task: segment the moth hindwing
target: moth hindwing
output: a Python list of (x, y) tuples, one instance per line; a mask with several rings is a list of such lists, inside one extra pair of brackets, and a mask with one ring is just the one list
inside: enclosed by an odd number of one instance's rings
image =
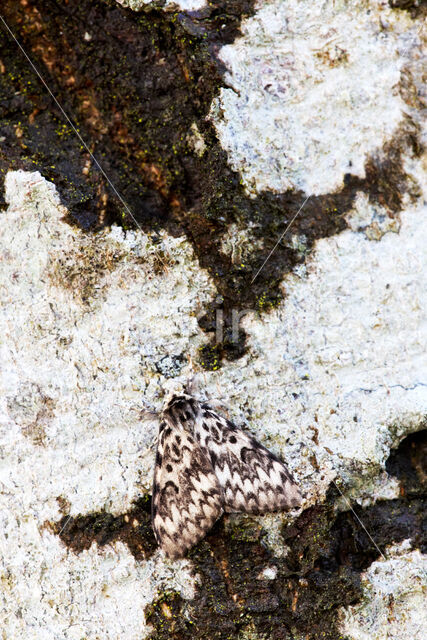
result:
[(200, 403), (189, 395), (174, 395), (162, 411), (154, 477), (152, 507), (153, 526), (157, 541), (168, 557), (179, 558), (205, 535), (224, 511), (257, 514), (287, 509), (301, 505), (302, 500), (300, 492), (286, 465), (254, 438), (217, 413), (207, 403)]

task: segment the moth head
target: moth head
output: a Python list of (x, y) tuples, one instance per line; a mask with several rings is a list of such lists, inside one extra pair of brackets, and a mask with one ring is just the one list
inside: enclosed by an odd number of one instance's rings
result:
[(166, 398), (162, 411), (164, 413), (170, 411), (174, 406), (177, 408), (182, 405), (183, 407), (186, 403), (193, 404), (195, 399), (190, 395), (185, 393), (169, 393)]
[(194, 402), (194, 396), (197, 392), (196, 381), (195, 375), (185, 381), (168, 381), (168, 384), (163, 387), (165, 394), (165, 398), (162, 411), (165, 412), (176, 402), (183, 401)]
[(171, 426), (185, 429), (186, 430), (191, 433), (196, 416), (199, 410), (199, 404), (193, 397), (184, 393), (179, 394), (174, 394), (167, 398), (161, 415), (163, 420)]

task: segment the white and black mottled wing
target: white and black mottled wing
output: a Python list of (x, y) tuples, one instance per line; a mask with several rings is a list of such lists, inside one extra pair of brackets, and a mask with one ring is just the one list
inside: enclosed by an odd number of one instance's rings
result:
[(223, 512), (223, 502), (222, 491), (209, 458), (182, 424), (171, 411), (165, 410), (160, 427), (153, 486), (152, 505), (152, 523), (157, 542), (168, 557), (174, 559), (183, 557), (187, 550), (203, 538)]
[(223, 492), (224, 508), (225, 512), (244, 512), (254, 514), (285, 510), (299, 506), (302, 501), (301, 493), (285, 464), (255, 439), (215, 412), (207, 404), (201, 404), (195, 423), (195, 436), (198, 443), (210, 458), (212, 466)]

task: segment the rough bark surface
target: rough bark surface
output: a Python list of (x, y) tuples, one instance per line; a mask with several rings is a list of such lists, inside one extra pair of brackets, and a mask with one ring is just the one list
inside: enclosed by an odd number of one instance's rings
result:
[[(244, 361), (248, 346), (243, 328), (237, 342), (232, 337), (232, 310), (254, 309), (268, 325), (268, 313), (284, 303), (283, 278), (299, 266), (303, 269), (317, 240), (336, 236), (345, 230), (364, 231), (372, 242), (382, 238), (382, 224), (360, 225), (349, 217), (358, 200), (387, 212), (387, 231), (398, 229), (400, 212), (418, 200), (421, 190), (408, 169), (408, 156), (416, 163), (423, 152), (419, 123), (410, 117), (376, 155), (367, 159), (364, 178), (347, 173), (339, 190), (311, 198), (291, 227), (295, 238), (303, 238), (302, 246), (276, 242), (307, 197), (302, 191), (264, 192), (249, 196), (238, 173), (232, 170), (209, 117), (212, 102), (227, 84), (218, 53), (222, 45), (235, 43), (243, 20), (256, 13), (255, 1), (241, 0), (208, 2), (204, 9), (186, 14), (157, 2), (136, 12), (111, 0), (6, 0), (0, 9), (4, 19), (71, 120), (72, 127), (3, 24), (0, 24), (0, 176), (14, 170), (37, 171), (55, 184), (73, 230), (83, 231), (96, 248), (93, 255), (83, 251), (75, 272), (66, 261), (57, 267), (63, 290), (83, 306), (97, 300), (98, 284), (123, 258), (103, 249), (106, 229), (115, 224), (130, 233), (139, 227), (156, 247), (165, 233), (176, 239), (185, 235), (200, 269), (206, 270), (216, 292), (197, 319), (208, 340), (197, 349), (199, 366), (210, 372)], [(333, 481), (323, 500), (312, 501), (294, 521), (282, 520), (274, 543), (288, 553), (274, 554), (266, 527), (255, 518), (228, 516), (217, 523), (203, 542), (189, 553), (190, 571), (196, 586), (191, 598), (167, 587), (146, 606), (140, 636), (160, 640), (202, 639), (343, 640), (340, 609), (364, 602), (362, 576), (388, 546), (410, 541), (410, 549), (425, 552), (426, 462), (427, 430), (421, 420), (412, 428), (420, 430), (395, 444), (408, 429), (391, 424), (389, 443), (393, 447), (384, 468), (400, 494), (361, 506), (356, 500), (343, 508), (341, 492)], [(124, 545), (139, 566), (155, 567), (157, 550), (150, 522), (150, 494), (137, 498), (126, 512), (114, 513), (108, 508), (71, 515), (67, 496), (62, 493), (57, 498), (61, 519), (46, 518), (43, 528), (79, 559), (94, 551), (102, 553), (111, 545)], [(22, 431), (39, 448), (49, 439), (42, 427), (55, 415), (55, 404), (43, 395), (42, 408)], [(158, 379), (164, 382), (179, 375), (185, 361), (183, 353), (169, 354), (156, 362)], [(179, 261), (162, 253), (146, 280), (158, 276), (158, 287), (162, 288), (162, 274)], [(389, 2), (391, 9), (405, 11), (414, 21), (424, 14), (419, 2)], [(224, 251), (232, 227), (248, 231), (236, 253)], [(400, 91), (418, 108), (420, 99), (407, 84)], [(268, 253), (275, 248), (268, 268), (251, 282)], [(218, 308), (224, 315), (223, 339), (217, 340)], [(383, 471), (374, 459), (368, 474), (371, 479)], [(309, 461), (316, 473), (323, 466), (309, 450)], [(13, 594), (12, 580), (6, 569), (1, 578)], [(355, 461), (355, 473), (348, 472), (350, 490), (360, 469)], [(367, 522), (376, 546), (359, 523)], [(313, 442), (317, 444), (317, 416), (313, 421)], [(19, 404), (15, 398), (8, 408), (10, 416)], [(89, 149), (102, 166), (102, 173), (94, 163)], [(109, 637), (102, 628), (98, 637)]]

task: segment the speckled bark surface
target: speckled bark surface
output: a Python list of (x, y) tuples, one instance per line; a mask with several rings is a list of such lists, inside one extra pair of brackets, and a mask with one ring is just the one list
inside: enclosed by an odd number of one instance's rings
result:
[[(329, 183), (311, 198), (252, 286), (251, 281), (307, 195), (298, 184), (284, 192), (255, 190), (250, 196), (235, 159), (220, 146), (211, 110), (234, 83), (220, 47), (234, 45), (262, 9), (278, 3), (214, 2), (188, 14), (160, 1), (135, 12), (114, 2), (28, 0), (3, 3), (1, 12), (127, 204), (133, 220), (4, 29), (0, 24), (0, 172), (6, 178), (0, 222), (0, 388), (1, 465), (0, 484), (1, 603), (7, 640), (26, 634), (38, 639), (197, 639), (382, 640), (398, 631), (405, 640), (424, 636), (424, 628), (412, 624), (422, 606), (424, 552), (426, 384), (423, 185), (422, 98), (416, 46), (406, 55), (396, 90), (405, 118), (391, 134), (385, 122), (373, 153), (367, 152), (362, 170), (345, 172), (332, 191)], [(149, 516), (156, 424), (143, 419), (141, 409), (160, 409), (166, 392), (198, 372), (201, 396), (220, 396), (234, 421), (246, 422), (264, 444), (287, 459), (308, 498), (300, 514), (257, 518), (230, 516), (221, 520), (183, 562), (165, 562), (155, 545)], [(365, 7), (382, 16), (397, 11), (391, 22), (414, 34), (424, 14), (418, 3), (372, 2)], [(231, 334), (233, 313), (243, 313), (238, 340)], [(219, 312), (225, 321), (220, 341), (217, 337)], [(378, 549), (359, 523), (365, 523)]]
[[(114, 2), (58, 3), (43, 0), (27, 2), (23, 12), (13, 2), (3, 5), (4, 16), (25, 47), (139, 223), (148, 231), (164, 227), (175, 233), (185, 233), (193, 245), (202, 267), (208, 269), (216, 284), (220, 302), (213, 305), (200, 320), (201, 328), (213, 335), (216, 308), (220, 304), (224, 311), (224, 340), (205, 348), (200, 359), (208, 369), (218, 367), (223, 357), (240, 357), (244, 349), (244, 333), (238, 343), (231, 339), (232, 307), (268, 309), (281, 298), (279, 283), (284, 274), (304, 259), (291, 245), (279, 244), (268, 266), (251, 286), (251, 280), (306, 197), (299, 190), (283, 194), (264, 192), (253, 198), (246, 197), (239, 175), (231, 171), (207, 117), (214, 97), (223, 84), (223, 65), (216, 57), (219, 47), (236, 39), (241, 19), (255, 11), (251, 3), (213, 3), (203, 11), (194, 14), (168, 13), (149, 7), (137, 13), (118, 7)], [(72, 220), (89, 230), (114, 221), (133, 227), (134, 223), (65, 120), (3, 28), (1, 35), (4, 72), (0, 76), (2, 91), (3, 172), (10, 168), (43, 169), (43, 175), (55, 181)], [(334, 192), (311, 198), (292, 227), (294, 234), (304, 236), (304, 252), (308, 252), (317, 238), (333, 234), (345, 228), (344, 217), (359, 190), (368, 193), (370, 200), (386, 206), (392, 213), (400, 210), (402, 189), (409, 192), (416, 190), (407, 177), (401, 158), (403, 150), (419, 154), (418, 128), (414, 122), (407, 122), (382, 151), (366, 159), (365, 178), (359, 178), (349, 169), (342, 186)], [(232, 223), (245, 230), (248, 238), (243, 260), (222, 251), (223, 239)], [(206, 149), (201, 156), (194, 148), (194, 125), (205, 141)]]

